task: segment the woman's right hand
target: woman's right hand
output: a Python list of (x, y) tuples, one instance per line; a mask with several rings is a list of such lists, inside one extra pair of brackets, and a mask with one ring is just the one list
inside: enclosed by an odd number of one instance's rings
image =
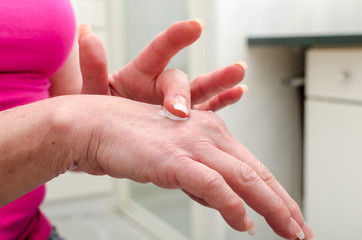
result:
[(76, 146), (80, 150), (68, 165), (74, 165), (83, 171), (92, 174), (106, 174), (116, 178), (127, 178), (142, 183), (151, 182), (163, 188), (180, 188), (193, 199), (204, 205), (211, 207), (219, 211), (227, 223), (236, 230), (252, 232), (254, 225), (246, 213), (242, 199), (257, 212), (263, 216), (274, 231), (279, 235), (288, 239), (305, 239), (312, 239), (313, 234), (305, 223), (301, 212), (298, 206), (285, 191), (265, 166), (261, 163), (240, 143), (232, 136), (221, 119), (215, 113), (203, 111), (194, 111), (187, 121), (174, 121), (160, 115), (162, 107), (133, 101), (122, 98), (103, 96), (66, 96), (67, 104), (63, 104), (61, 108), (56, 111), (55, 119), (61, 119), (60, 125), (63, 132), (69, 125), (68, 133), (70, 146)]
[[(200, 18), (188, 21), (176, 22), (157, 36), (131, 61), (114, 73), (108, 75), (106, 52), (101, 41), (97, 35), (93, 33), (88, 25), (82, 24), (79, 28), (79, 57), (83, 81), (82, 94), (97, 94), (123, 97), (142, 102), (163, 105), (169, 112), (180, 117), (188, 117), (191, 109), (216, 111), (226, 106), (237, 102), (247, 90), (246, 85), (237, 85), (243, 80), (247, 67), (244, 62), (239, 62), (217, 69), (210, 73), (198, 76), (190, 82), (185, 73), (175, 69), (165, 70), (171, 59), (180, 51), (195, 42), (200, 36), (204, 27), (204, 23)], [(175, 71), (170, 78), (159, 78), (166, 71)]]

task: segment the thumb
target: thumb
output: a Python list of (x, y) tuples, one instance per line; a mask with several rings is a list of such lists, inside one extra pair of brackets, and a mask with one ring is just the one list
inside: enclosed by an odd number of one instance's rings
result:
[(87, 24), (81, 24), (79, 27), (79, 36), (78, 40), (79, 44), (79, 57), (80, 65), (83, 81), (82, 94), (96, 94), (109, 95), (109, 85), (106, 53), (103, 44), (98, 36), (91, 32), (90, 26)]

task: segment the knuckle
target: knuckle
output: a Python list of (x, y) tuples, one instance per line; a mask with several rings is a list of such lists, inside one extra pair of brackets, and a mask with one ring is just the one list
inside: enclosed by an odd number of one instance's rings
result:
[(182, 158), (184, 154), (183, 150), (177, 146), (178, 145), (172, 142), (166, 142), (163, 146), (161, 150), (162, 150), (161, 160), (165, 161), (168, 159), (177, 160)]
[(300, 207), (299, 206), (296, 201), (295, 201), (291, 199), (289, 205), (289, 209), (292, 216), (302, 216)]
[(226, 126), (224, 122), (216, 113), (212, 112), (203, 112), (202, 117), (203, 124), (209, 129), (217, 132), (222, 133), (226, 132)]
[(240, 163), (237, 168), (236, 168), (240, 177), (241, 184), (251, 184), (257, 181), (258, 181), (259, 178), (256, 172), (248, 165), (246, 163), (240, 162)]
[(258, 169), (260, 177), (266, 182), (273, 181), (275, 180), (275, 178), (271, 172), (265, 165), (260, 162), (258, 162)]
[[(155, 184), (164, 188), (181, 188), (180, 180), (182, 177), (185, 171), (187, 171), (191, 168), (190, 163), (190, 159), (187, 155), (183, 154), (182, 155), (179, 151), (175, 151), (179, 153), (169, 154), (169, 157), (164, 157), (161, 161), (157, 161), (155, 168), (158, 184)], [(154, 181), (151, 182), (155, 183)]]
[(171, 69), (167, 69), (164, 71), (174, 73), (179, 75), (183, 77), (187, 77), (186, 78), (188, 77), (186, 73), (178, 69), (174, 68), (169, 68)]
[(284, 211), (286, 207), (284, 202), (280, 197), (276, 196), (275, 195), (274, 201), (273, 199), (272, 204), (273, 214), (278, 213), (280, 213)]
[(226, 205), (225, 206), (225, 211), (229, 212), (233, 212), (238, 211), (242, 216), (246, 214), (246, 209), (243, 207), (242, 202), (240, 198), (232, 198), (234, 199), (229, 199)]
[[(191, 81), (191, 90), (192, 96), (197, 97), (203, 97), (201, 98), (211, 97), (210, 93), (209, 92), (205, 86), (204, 84), (200, 84), (202, 83), (202, 78), (206, 75), (201, 75), (195, 78), (195, 79)], [(204, 101), (199, 100), (194, 104), (198, 104)]]
[(181, 186), (180, 182), (178, 180), (178, 174), (185, 169), (187, 169), (189, 165), (189, 159), (185, 156), (179, 156), (165, 166), (164, 165), (164, 170), (163, 172), (165, 176), (165, 183), (167, 183), (167, 188), (180, 188)]
[(221, 175), (214, 171), (212, 171), (205, 174), (205, 188), (209, 191), (213, 189), (220, 189), (224, 183), (224, 181)]

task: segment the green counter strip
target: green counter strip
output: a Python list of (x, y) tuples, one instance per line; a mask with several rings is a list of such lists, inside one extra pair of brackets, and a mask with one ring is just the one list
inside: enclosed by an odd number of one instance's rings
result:
[(360, 35), (329, 35), (307, 36), (297, 36), (275, 37), (248, 37), (248, 46), (275, 46), (298, 47), (304, 47), (327, 46), (362, 46), (362, 34)]

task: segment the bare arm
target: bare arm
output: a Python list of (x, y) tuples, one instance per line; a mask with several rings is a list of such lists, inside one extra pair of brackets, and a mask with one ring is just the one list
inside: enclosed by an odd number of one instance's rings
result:
[(54, 113), (58, 105), (58, 101), (52, 100), (27, 105), (0, 112), (0, 207), (12, 201), (40, 185), (65, 172), (68, 168), (67, 162), (70, 156), (66, 155), (64, 149), (64, 139), (61, 137), (66, 135), (60, 133), (61, 129), (56, 129), (53, 119)]

